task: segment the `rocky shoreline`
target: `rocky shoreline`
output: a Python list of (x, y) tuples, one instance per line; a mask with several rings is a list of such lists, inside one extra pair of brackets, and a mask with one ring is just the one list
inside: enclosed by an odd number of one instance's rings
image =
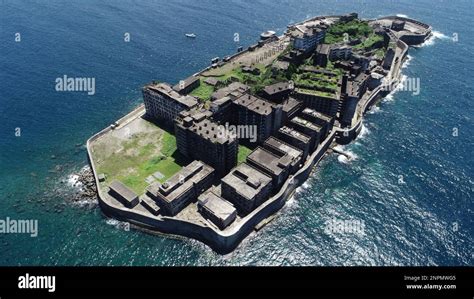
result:
[(90, 201), (92, 200), (96, 201), (98, 197), (98, 192), (93, 172), (91, 168), (87, 165), (82, 168), (79, 172), (71, 175), (69, 181), (73, 186), (79, 188), (78, 192), (74, 193), (73, 197), (70, 199), (74, 202)]

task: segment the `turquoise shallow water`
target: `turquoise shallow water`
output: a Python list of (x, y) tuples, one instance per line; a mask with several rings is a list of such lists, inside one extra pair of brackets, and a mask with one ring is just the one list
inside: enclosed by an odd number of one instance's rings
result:
[[(39, 219), (39, 237), (0, 234), (1, 265), (473, 265), (473, 144), (472, 140), (473, 122), (472, 52), (474, 45), (471, 23), (473, 15), (470, 1), (291, 1), (135, 1), (17, 1), (3, 0), (0, 7), (0, 83), (0, 218)], [(140, 86), (153, 79), (174, 82), (206, 66), (211, 58), (233, 53), (239, 45), (232, 40), (236, 31), (240, 36), (240, 45), (246, 46), (256, 41), (260, 32), (271, 29), (281, 33), (288, 24), (313, 15), (346, 13), (356, 10), (363, 17), (404, 14), (431, 24), (436, 32), (435, 38), (421, 48), (413, 49), (403, 74), (410, 78), (420, 78), (422, 92), (417, 96), (401, 91), (390, 96), (366, 117), (362, 137), (344, 149), (356, 158), (348, 163), (335, 155), (326, 158), (311, 178), (297, 193), (271, 224), (247, 239), (231, 255), (219, 256), (197, 241), (170, 239), (122, 229), (119, 223), (105, 218), (94, 203), (72, 204), (69, 199), (77, 189), (63, 182), (87, 164), (84, 142), (89, 136), (108, 125), (140, 103)], [(54, 92), (54, 80), (63, 75), (96, 77), (96, 96)], [(332, 219), (365, 221), (365, 234), (329, 234), (324, 231), (325, 222)], [(183, 33), (194, 31), (199, 37), (194, 40), (186, 39)], [(132, 43), (123, 43), (123, 32), (130, 32)], [(15, 32), (21, 32), (22, 42), (14, 43)], [(23, 130), (20, 138), (14, 136), (16, 126)], [(457, 43), (450, 38), (455, 32), (460, 39)], [(456, 138), (452, 135), (454, 127), (460, 132)]]

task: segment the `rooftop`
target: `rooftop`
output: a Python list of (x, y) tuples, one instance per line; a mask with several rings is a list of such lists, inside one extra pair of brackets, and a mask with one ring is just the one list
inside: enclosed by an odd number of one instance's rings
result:
[(214, 122), (208, 119), (204, 119), (204, 120), (194, 125), (191, 130), (200, 136), (214, 143), (221, 143), (221, 144), (235, 140), (235, 138), (233, 135), (226, 131), (225, 127), (221, 126)]
[(191, 76), (187, 78), (178, 82), (177, 84), (173, 86), (173, 90), (180, 92), (196, 82), (200, 80), (199, 77)]
[(305, 127), (312, 130), (313, 131), (320, 132), (322, 128), (321, 126), (314, 124), (314, 123), (297, 116), (292, 119), (291, 120), (292, 123), (295, 124)]
[(288, 82), (281, 82), (277, 83), (270, 85), (264, 87), (264, 92), (268, 94), (268, 95), (272, 95), (280, 92), (293, 90), (292, 89), (292, 87), (290, 83)]
[(147, 85), (144, 87), (145, 89), (159, 94), (170, 100), (173, 100), (182, 104), (188, 107), (188, 108), (192, 108), (198, 104), (198, 100), (197, 99), (193, 97), (188, 95), (184, 96), (180, 94), (172, 88), (169, 84), (163, 83), (159, 83), (153, 84), (154, 83)]
[(297, 160), (302, 157), (303, 154), (302, 151), (278, 139), (274, 137), (270, 137), (265, 141), (264, 145), (265, 147), (275, 149), (273, 150), (279, 151), (282, 155), (286, 154), (292, 158), (293, 160)]
[(147, 189), (148, 193), (156, 197), (159, 196), (165, 200), (170, 203), (178, 197), (193, 187), (194, 183), (198, 182), (214, 172), (214, 169), (200, 161), (195, 160), (185, 167), (184, 167), (177, 173), (163, 184), (156, 182), (150, 185)]
[(289, 127), (285, 126), (283, 126), (283, 127), (279, 129), (279, 132), (286, 135), (301, 141), (304, 143), (309, 143), (311, 139), (310, 137), (304, 134)]
[(212, 214), (222, 221), (224, 221), (234, 213), (236, 212), (235, 207), (227, 201), (222, 198), (211, 191), (209, 191), (204, 193), (199, 196), (198, 204)]
[(242, 163), (236, 167), (226, 176), (222, 180), (223, 183), (225, 183), (235, 189), (236, 192), (242, 195), (245, 199), (249, 200), (253, 200), (256, 195), (266, 186), (271, 183), (271, 178), (256, 169), (245, 163)]
[(210, 141), (214, 143), (219, 143), (223, 144), (227, 142), (231, 142), (235, 140), (234, 136), (228, 132), (226, 128), (208, 118), (212, 116), (212, 112), (208, 110), (203, 111), (195, 110), (189, 111), (184, 111), (180, 113), (176, 120), (176, 123), (179, 124), (205, 139)]
[(126, 200), (129, 202), (132, 202), (136, 197), (137, 199), (137, 194), (135, 193), (122, 183), (120, 181), (116, 180), (113, 180), (109, 186), (110, 190), (114, 191), (121, 196)]
[(323, 120), (327, 122), (331, 122), (333, 118), (327, 115), (317, 111), (310, 108), (305, 108), (302, 112), (302, 113), (307, 114), (312, 116)]
[(286, 112), (290, 112), (291, 111), (298, 106), (302, 104), (303, 103), (294, 98), (291, 97), (286, 100), (286, 101), (282, 103), (283, 107), (282, 110)]
[(306, 32), (307, 36), (312, 34), (311, 30), (313, 29), (311, 28), (319, 28), (320, 30), (324, 30), (328, 28), (328, 26), (329, 26), (335, 23), (339, 19), (336, 17), (317, 17), (309, 19), (303, 22), (298, 23), (294, 25), (290, 25), (289, 28), (289, 33), (294, 37), (303, 37)]
[(290, 166), (292, 162), (292, 157), (281, 152), (279, 156), (261, 147), (257, 147), (247, 158), (247, 160), (253, 163), (266, 170), (273, 175), (278, 176)]
[(239, 96), (243, 94), (248, 91), (250, 87), (242, 83), (238, 82), (234, 82), (229, 85), (218, 90), (212, 94), (212, 98), (215, 100), (231, 95), (235, 96)]
[(245, 107), (250, 110), (256, 113), (263, 115), (267, 115), (271, 114), (272, 110), (272, 103), (262, 99), (250, 94), (244, 94), (235, 100), (235, 104)]
[(204, 81), (204, 82), (209, 85), (214, 86), (216, 86), (219, 82), (220, 81), (216, 78), (210, 77), (208, 78)]
[(294, 90), (298, 93), (308, 95), (312, 95), (327, 98), (325, 99), (340, 101), (337, 99), (337, 95), (333, 93), (326, 92), (313, 89), (301, 88), (297, 88)]
[(328, 44), (319, 44), (316, 51), (321, 54), (326, 55), (328, 55), (330, 51), (330, 45)]

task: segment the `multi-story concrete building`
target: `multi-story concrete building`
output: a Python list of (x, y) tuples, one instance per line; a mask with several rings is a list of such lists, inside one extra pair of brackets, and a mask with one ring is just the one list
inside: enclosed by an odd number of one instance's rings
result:
[(282, 112), (282, 125), (287, 123), (287, 121), (297, 115), (303, 108), (303, 102), (291, 97), (290, 97), (281, 104), (283, 105)]
[(321, 66), (321, 67), (325, 68), (327, 65), (329, 58), (330, 49), (330, 45), (328, 44), (319, 44), (316, 49), (316, 52), (314, 61), (315, 65)]
[(330, 47), (329, 54), (329, 60), (333, 61), (342, 59), (343, 60), (347, 60), (351, 58), (352, 54), (352, 47), (348, 45), (344, 44), (335, 44)]
[(281, 140), (301, 150), (303, 154), (302, 160), (305, 161), (308, 156), (310, 152), (311, 138), (308, 136), (292, 128), (286, 126), (282, 126), (284, 127), (280, 128), (276, 135)]
[(276, 103), (281, 103), (288, 99), (288, 98), (290, 94), (294, 89), (294, 85), (289, 82), (281, 82), (266, 86), (265, 86), (262, 92), (262, 97), (268, 100), (272, 101)]
[(310, 150), (313, 151), (318, 145), (321, 141), (322, 133), (322, 127), (318, 125), (307, 120), (297, 116), (290, 120), (288, 124), (288, 126), (293, 128), (298, 131), (299, 131), (308, 136), (311, 138), (310, 145)]
[(176, 117), (181, 111), (190, 110), (198, 105), (198, 100), (191, 96), (184, 96), (172, 89), (170, 85), (163, 83), (153, 84), (153, 83), (145, 86), (142, 91), (146, 112), (146, 116), (151, 119), (156, 120), (170, 127), (172, 127)]
[(301, 50), (305, 52), (309, 52), (314, 50), (318, 44), (320, 44), (324, 39), (326, 31), (323, 26), (314, 24), (301, 24), (292, 26), (288, 29), (292, 40), (293, 46), (296, 49)]
[(282, 105), (272, 103), (265, 100), (249, 94), (245, 94), (235, 100), (234, 103), (236, 105), (237, 119), (236, 124), (251, 126), (256, 126), (257, 130), (257, 143), (262, 143), (272, 134), (278, 130), (282, 123)]
[(220, 89), (216, 91), (212, 94), (211, 99), (214, 101), (225, 97), (229, 97), (233, 100), (241, 96), (246, 93), (250, 90), (250, 87), (242, 83), (238, 82), (233, 82), (227, 86)]
[(328, 115), (332, 117), (336, 116), (339, 109), (340, 103), (339, 95), (337, 94), (331, 95), (327, 93), (312, 90), (304, 89), (299, 89), (298, 87), (295, 91), (294, 97), (304, 102), (305, 106)]
[(200, 213), (206, 218), (207, 218), (219, 228), (222, 230), (228, 226), (235, 220), (237, 215), (237, 211), (233, 205), (211, 191), (207, 191), (199, 196), (197, 205)]
[(272, 136), (272, 137), (268, 138), (263, 145), (263, 148), (269, 151), (275, 155), (279, 157), (288, 156), (291, 160), (290, 175), (294, 173), (300, 168), (303, 163), (303, 151), (284, 142), (283, 141)]
[(385, 54), (382, 66), (384, 70), (390, 70), (394, 61), (395, 57), (395, 53), (394, 46), (390, 46)]
[(400, 19), (397, 19), (392, 22), (391, 29), (395, 31), (403, 31), (405, 26), (406, 22)]
[(176, 119), (175, 130), (178, 151), (185, 156), (194, 159), (200, 160), (210, 165), (215, 168), (218, 175), (222, 176), (226, 174), (237, 164), (238, 144), (238, 140), (235, 135), (228, 131), (225, 127), (218, 124), (209, 119), (210, 111), (200, 112), (193, 111), (189, 112), (186, 111), (179, 114)]
[(233, 203), (241, 214), (246, 215), (252, 211), (270, 197), (272, 188), (272, 179), (268, 176), (247, 164), (246, 163), (242, 163), (231, 171), (229, 174), (222, 179), (221, 189), (223, 198)]
[(200, 81), (199, 77), (191, 76), (183, 80), (181, 80), (175, 85), (173, 87), (174, 90), (183, 95), (185, 95), (189, 93), (196, 88), (200, 86)]
[(164, 183), (162, 184), (156, 182), (147, 187), (146, 195), (155, 200), (162, 209), (169, 215), (175, 215), (199, 196), (202, 192), (210, 187), (214, 181), (214, 169), (200, 161), (193, 161)]
[(312, 122), (322, 127), (321, 134), (321, 140), (324, 140), (332, 129), (333, 127), (335, 118), (317, 111), (310, 108), (305, 108), (300, 115), (300, 117)]
[(367, 89), (368, 80), (371, 76), (365, 73), (361, 73), (357, 76), (353, 76), (348, 80), (346, 74), (343, 78), (343, 82), (341, 88), (341, 94), (342, 102), (340, 110), (340, 121), (343, 126), (350, 126), (354, 119), (357, 106), (360, 99), (363, 95)]
[(144, 194), (140, 196), (140, 202), (142, 206), (146, 209), (152, 214), (156, 216), (160, 214), (160, 210), (161, 210), (157, 203), (145, 193), (146, 194)]
[(289, 176), (292, 165), (292, 157), (288, 155), (284, 154), (282, 155), (278, 152), (274, 151), (274, 152), (269, 151), (261, 147), (257, 147), (253, 152), (249, 154), (246, 160), (248, 164), (254, 167), (260, 171), (266, 174), (272, 178), (272, 185), (274, 190), (278, 190)]
[(225, 123), (231, 123), (235, 122), (235, 111), (232, 99), (228, 96), (224, 97), (216, 100), (212, 102), (209, 109), (212, 113), (212, 119), (222, 124)]

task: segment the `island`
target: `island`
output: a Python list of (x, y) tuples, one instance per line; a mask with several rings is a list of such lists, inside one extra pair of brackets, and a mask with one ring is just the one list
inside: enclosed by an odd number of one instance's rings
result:
[(192, 238), (203, 242), (222, 255), (231, 252), (253, 231), (258, 231), (271, 221), (298, 187), (311, 175), (319, 161), (338, 144), (348, 144), (360, 134), (364, 114), (401, 81), (401, 66), (406, 59), (410, 46), (422, 44), (433, 34), (431, 26), (409, 18), (393, 16), (367, 20), (359, 18), (357, 12), (344, 15), (314, 17), (289, 26), (280, 37), (273, 30), (262, 33), (258, 42), (244, 49), (241, 45), (233, 55), (212, 59), (208, 67), (175, 84), (153, 81), (142, 88), (144, 103), (125, 116), (93, 136), (87, 142), (87, 152), (97, 189), (100, 208), (106, 216), (130, 223), (135, 227), (150, 233)]

